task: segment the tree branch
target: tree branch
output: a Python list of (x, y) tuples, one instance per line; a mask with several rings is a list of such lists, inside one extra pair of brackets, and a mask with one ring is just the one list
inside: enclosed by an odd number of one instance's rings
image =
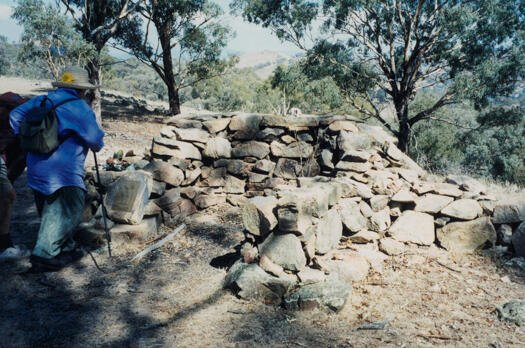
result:
[(451, 100), (453, 97), (455, 93), (453, 92), (447, 92), (431, 107), (425, 110), (420, 112), (415, 116), (409, 119), (409, 123), (411, 126), (420, 121), (427, 118), (434, 112), (440, 108), (446, 105), (454, 103)]

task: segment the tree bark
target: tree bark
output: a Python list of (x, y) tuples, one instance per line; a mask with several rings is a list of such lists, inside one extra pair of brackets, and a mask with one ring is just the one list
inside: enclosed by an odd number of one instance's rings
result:
[(176, 115), (181, 113), (180, 106), (179, 90), (177, 88), (176, 89), (174, 84), (169, 84), (168, 87), (169, 107), (170, 105), (169, 114), (172, 115)]
[(399, 122), (398, 146), (401, 151), (408, 153), (410, 145), (411, 132), (412, 132), (409, 121), (408, 115), (408, 111), (409, 99), (403, 96), (394, 97), (394, 104)]
[(180, 103), (179, 92), (178, 87), (176, 83), (175, 78), (173, 67), (173, 62), (171, 48), (171, 42), (170, 29), (169, 25), (167, 25), (159, 30), (159, 40), (163, 50), (162, 55), (164, 75), (164, 81), (166, 85), (168, 90), (169, 108), (169, 115), (175, 115), (180, 114)]
[[(101, 93), (99, 88), (95, 88), (97, 89), (92, 90), (89, 96), (89, 102), (90, 106), (94, 112), (96, 117), (97, 122), (100, 127), (102, 126), (101, 109)], [(94, 59), (88, 63), (88, 67), (89, 77), (92, 84), (96, 85), (100, 85), (100, 68), (99, 64), (98, 59)]]

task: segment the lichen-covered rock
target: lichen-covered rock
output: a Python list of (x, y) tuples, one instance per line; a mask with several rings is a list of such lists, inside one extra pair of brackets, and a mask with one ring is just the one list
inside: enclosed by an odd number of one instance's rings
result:
[(431, 245), (435, 239), (435, 233), (434, 220), (431, 215), (425, 213), (410, 211), (406, 211), (392, 224), (387, 233), (393, 238), (398, 241), (424, 245)]
[(184, 179), (184, 172), (180, 169), (168, 163), (160, 161), (154, 161), (145, 166), (143, 170), (152, 174), (152, 179), (160, 181), (166, 183), (175, 187), (181, 185)]
[(343, 281), (331, 275), (326, 281), (303, 286), (289, 296), (284, 299), (284, 304), (285, 308), (295, 310), (299, 309), (306, 310), (317, 308), (326, 308), (333, 311), (338, 311), (343, 308), (351, 292), (352, 288), (349, 282)]
[(313, 146), (303, 141), (297, 141), (287, 145), (281, 143), (276, 141), (272, 141), (271, 146), (271, 154), (277, 157), (294, 158), (307, 158), (311, 156), (313, 152)]
[(219, 137), (215, 137), (209, 139), (206, 144), (206, 146), (202, 153), (206, 157), (214, 159), (225, 158), (231, 158), (232, 150), (230, 142), (226, 139)]
[(161, 137), (154, 137), (152, 151), (152, 153), (157, 155), (162, 156), (176, 157), (180, 159), (190, 159), (201, 160), (202, 158), (201, 154), (198, 148), (192, 144), (187, 142), (179, 141), (173, 139), (169, 139)]
[(482, 209), (476, 200), (470, 199), (461, 199), (454, 201), (441, 210), (442, 214), (455, 218), (465, 220), (472, 220), (476, 218), (482, 214)]
[(242, 217), (244, 226), (251, 234), (258, 236), (265, 236), (277, 226), (277, 219), (274, 213), (274, 210), (277, 205), (277, 199), (274, 197), (269, 197), (258, 196), (249, 199), (242, 209)]
[(228, 118), (221, 118), (217, 119), (214, 119), (206, 121), (203, 122), (203, 124), (208, 130), (212, 134), (220, 132), (226, 129), (230, 123), (230, 119)]
[(495, 224), (508, 223), (513, 223), (525, 221), (525, 199), (518, 199), (514, 199), (503, 201), (498, 202), (494, 209), (493, 221)]
[(401, 254), (405, 251), (405, 247), (404, 244), (392, 238), (387, 238), (380, 239), (379, 246), (379, 250), (383, 252), (388, 255), (392, 256)]
[(525, 325), (525, 301), (516, 300), (508, 302), (501, 306), (497, 306), (496, 308), (498, 312), (498, 316), (500, 320), (504, 320), (510, 322), (519, 326)]
[(339, 213), (334, 209), (330, 209), (323, 218), (322, 217), (317, 225), (317, 229), (316, 236), (317, 236), (316, 249), (317, 253), (324, 254), (337, 247), (342, 236), (342, 224), (341, 219)]
[(440, 211), (454, 200), (454, 198), (447, 196), (437, 195), (428, 193), (424, 196), (420, 197), (416, 199), (416, 205), (414, 209), (415, 211), (427, 213), (436, 214), (440, 212)]
[(241, 143), (235, 146), (232, 150), (232, 156), (236, 158), (251, 157), (255, 157), (261, 159), (265, 158), (270, 152), (270, 148), (268, 144), (262, 142), (254, 141), (248, 141), (250, 142)]
[(246, 192), (245, 191), (245, 186), (246, 184), (244, 180), (236, 178), (236, 177), (228, 175), (225, 180), (224, 191), (226, 193), (238, 194)]
[(275, 277), (267, 273), (258, 265), (254, 263), (248, 264), (238, 261), (230, 268), (226, 276), (223, 286), (234, 290), (239, 297), (246, 299), (255, 299), (264, 300), (270, 303), (280, 304), (283, 297), (295, 283), (289, 278), (281, 278)]
[(370, 138), (366, 135), (350, 132), (345, 131), (341, 131), (337, 139), (338, 148), (344, 152), (348, 152), (354, 150), (366, 150), (370, 149), (371, 145)]
[(339, 208), (340, 215), (342, 222), (347, 229), (351, 232), (358, 232), (363, 229), (367, 227), (367, 220), (362, 214), (358, 204), (351, 199), (348, 198), (340, 200), (339, 204)]
[(281, 266), (285, 269), (292, 271), (299, 271), (306, 266), (306, 258), (302, 248), (300, 240), (295, 235), (290, 233), (282, 234), (271, 233), (259, 247), (260, 254), (266, 256), (276, 264)]
[(437, 230), (437, 239), (444, 248), (450, 251), (465, 253), (472, 252), (481, 247), (487, 242), (495, 244), (497, 236), (493, 225), (488, 217), (484, 217), (471, 221), (449, 223), (442, 228)]
[(139, 171), (127, 172), (118, 179), (114, 184), (110, 186), (104, 201), (108, 217), (113, 221), (136, 225), (142, 221), (148, 200), (152, 187), (152, 179), (150, 173)]
[(207, 131), (201, 129), (191, 128), (184, 129), (178, 128), (174, 128), (173, 130), (176, 135), (176, 138), (181, 141), (197, 142), (201, 143), (205, 143), (207, 142), (210, 135)]

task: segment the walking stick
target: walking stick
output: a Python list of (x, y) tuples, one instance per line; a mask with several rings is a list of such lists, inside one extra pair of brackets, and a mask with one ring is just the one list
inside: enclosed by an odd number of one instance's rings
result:
[(103, 195), (101, 187), (101, 181), (100, 176), (97, 159), (96, 153), (93, 151), (94, 158), (98, 185), (97, 192), (98, 190), (101, 202), (102, 211), (104, 223), (105, 232), (108, 245), (108, 252), (110, 260), (112, 260), (111, 245), (111, 238), (107, 225), (107, 214), (103, 199)]

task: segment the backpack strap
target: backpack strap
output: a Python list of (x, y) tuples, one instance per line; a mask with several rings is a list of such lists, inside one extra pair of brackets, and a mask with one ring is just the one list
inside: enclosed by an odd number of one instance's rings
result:
[(51, 99), (46, 96), (44, 96), (44, 98), (41, 103), (40, 105), (41, 107), (45, 106), (46, 100), (47, 100), (51, 103), (52, 107), (51, 110), (54, 110), (66, 103), (76, 100), (81, 100), (78, 98), (74, 98), (76, 97), (66, 99), (59, 103), (55, 105)]
[(78, 98), (71, 98), (67, 99), (61, 102), (56, 105), (55, 106), (54, 104), (52, 109), (54, 110), (66, 103), (77, 100), (81, 100)]

